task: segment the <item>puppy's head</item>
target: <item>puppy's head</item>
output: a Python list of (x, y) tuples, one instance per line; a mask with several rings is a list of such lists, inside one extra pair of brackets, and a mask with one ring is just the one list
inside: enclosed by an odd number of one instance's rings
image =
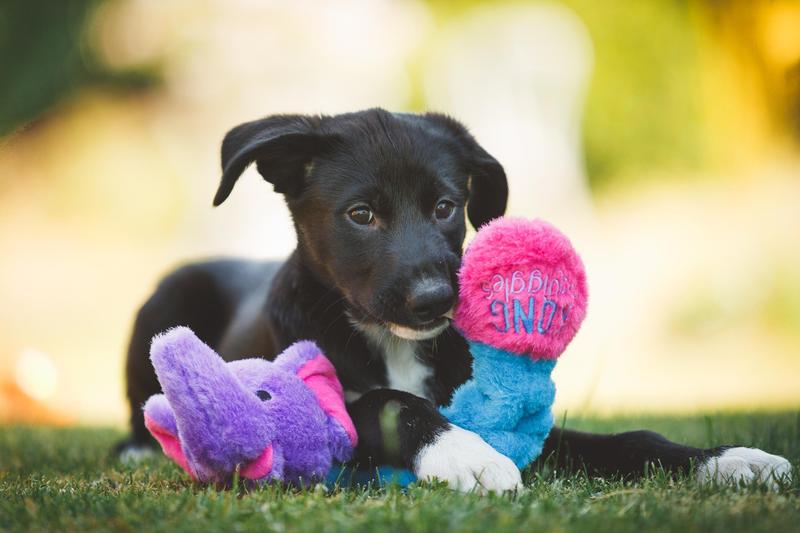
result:
[(362, 328), (385, 327), (398, 337), (417, 339), (431, 338), (445, 329), (458, 292), (456, 279), (465, 233), (465, 213), (475, 228), (505, 212), (508, 190), (503, 167), (480, 146), (459, 122), (440, 114), (417, 115), (392, 113), (376, 109), (357, 113), (332, 116), (281, 115), (243, 124), (228, 132), (222, 146), (223, 176), (213, 204), (218, 206), (228, 197), (238, 178), (247, 166), (255, 161), (260, 174), (285, 196), (297, 230), (298, 248), (305, 264), (323, 284), (336, 288), (344, 295), (351, 318)]

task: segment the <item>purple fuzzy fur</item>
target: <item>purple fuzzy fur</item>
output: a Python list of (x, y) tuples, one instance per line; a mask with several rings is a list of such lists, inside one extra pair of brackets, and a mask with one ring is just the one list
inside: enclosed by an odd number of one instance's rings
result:
[(166, 398), (163, 394), (157, 394), (150, 397), (144, 405), (143, 410), (157, 423), (172, 435), (178, 435), (177, 426), (172, 408)]
[[(348, 459), (353, 449), (342, 444), (339, 426), (323, 411), (314, 393), (296, 374), (303, 364), (322, 353), (312, 342), (301, 342), (289, 348), (272, 363), (261, 359), (249, 359), (226, 363), (209, 347), (200, 341), (190, 329), (181, 327), (172, 329), (154, 338), (151, 348), (151, 360), (165, 394), (150, 397), (144, 408), (145, 415), (178, 439), (188, 464), (199, 481), (220, 482), (228, 481), (238, 465), (244, 467), (260, 456), (268, 446), (272, 446), (272, 469), (261, 479), (277, 479), (292, 483), (321, 478), (326, 475), (334, 459)], [(257, 395), (257, 391), (267, 391), (272, 398), (263, 402)]]

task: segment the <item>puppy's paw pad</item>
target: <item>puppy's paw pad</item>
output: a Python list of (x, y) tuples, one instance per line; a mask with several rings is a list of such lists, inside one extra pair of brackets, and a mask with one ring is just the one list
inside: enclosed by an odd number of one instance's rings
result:
[(422, 449), (417, 456), (415, 472), (419, 479), (437, 479), (447, 482), (450, 488), (464, 492), (476, 491), (480, 493), (513, 491), (522, 488), (520, 471), (510, 459), (495, 450), (475, 433), (451, 425), (448, 430), (437, 436), (436, 440)]
[(781, 482), (791, 480), (792, 466), (785, 458), (767, 453), (759, 449), (742, 447), (735, 447), (724, 450), (719, 456), (708, 459), (697, 471), (697, 478), (702, 483), (728, 483), (733, 484), (757, 482), (764, 483), (774, 489), (778, 487)]

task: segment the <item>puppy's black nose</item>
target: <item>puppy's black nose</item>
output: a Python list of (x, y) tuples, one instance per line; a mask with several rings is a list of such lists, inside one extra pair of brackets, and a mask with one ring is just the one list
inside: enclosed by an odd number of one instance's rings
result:
[(431, 321), (441, 316), (448, 311), (455, 304), (455, 294), (452, 285), (444, 280), (426, 278), (417, 282), (412, 286), (407, 299), (407, 307), (417, 320), (424, 323)]

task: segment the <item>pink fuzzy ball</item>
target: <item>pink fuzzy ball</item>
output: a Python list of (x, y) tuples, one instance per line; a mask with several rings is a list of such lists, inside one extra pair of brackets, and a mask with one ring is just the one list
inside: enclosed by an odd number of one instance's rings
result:
[(507, 217), (497, 219), (482, 227), (465, 252), (459, 275), (460, 283), (459, 302), (455, 311), (455, 324), (469, 340), (483, 343), (504, 350), (538, 359), (557, 359), (575, 335), (585, 316), (588, 296), (584, 266), (568, 239), (552, 225), (543, 221)]

